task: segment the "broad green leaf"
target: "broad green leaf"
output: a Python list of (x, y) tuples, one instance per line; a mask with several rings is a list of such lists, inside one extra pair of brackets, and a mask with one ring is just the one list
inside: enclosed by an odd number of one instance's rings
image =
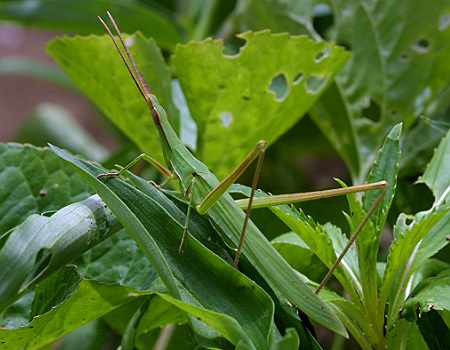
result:
[(261, 30), (269, 28), (275, 32), (288, 32), (295, 35), (308, 34), (315, 38), (320, 39), (320, 37), (316, 32), (312, 24), (313, 14), (313, 8), (315, 1), (307, 0), (301, 2), (293, 1), (267, 0), (263, 1), (253, 0), (246, 0), (244, 1), (239, 1), (235, 11), (236, 16), (235, 20), (240, 31), (253, 30)]
[(435, 199), (435, 206), (445, 201), (448, 197), (448, 193), (450, 190), (450, 143), (450, 132), (447, 132), (447, 134), (441, 141), (433, 156), (432, 160), (430, 161), (424, 174), (419, 178), (419, 182), (425, 183), (433, 192)]
[(0, 5), (0, 20), (16, 21), (27, 25), (60, 30), (83, 35), (104, 33), (103, 28), (98, 21), (97, 16), (105, 16), (108, 9), (112, 14), (124, 33), (129, 33), (140, 29), (146, 36), (153, 36), (160, 46), (172, 50), (176, 43), (184, 41), (184, 35), (180, 26), (171, 15), (160, 7), (148, 2), (144, 4), (139, 2), (123, 0), (72, 0), (68, 2), (64, 0), (37, 0), (32, 3), (26, 0), (17, 0), (13, 1), (3, 1)]
[[(450, 6), (447, 0), (434, 1), (432, 6), (420, 0), (398, 2), (390, 0), (368, 1), (339, 0), (325, 2), (333, 18), (333, 22), (323, 35), (326, 39), (345, 46), (354, 53), (336, 79), (336, 89), (342, 98), (331, 97), (341, 106), (336, 109), (335, 104), (324, 101), (319, 103), (320, 113), (312, 113), (320, 128), (348, 164), (355, 182), (362, 183), (388, 130), (401, 121), (405, 121), (406, 130), (422, 112), (429, 116), (448, 105), (449, 81), (441, 78), (450, 75), (450, 65), (447, 59), (450, 53), (450, 37), (449, 24)], [(312, 25), (316, 2), (308, 1), (299, 5), (298, 1), (269, 0), (265, 1), (241, 1), (239, 16), (240, 28), (258, 29), (258, 23), (264, 23), (265, 27), (275, 31), (308, 32), (314, 38), (319, 37)], [(333, 127), (336, 120), (350, 126), (344, 133), (341, 126)], [(356, 158), (352, 149), (357, 151)]]
[(24, 223), (11, 232), (8, 239), (0, 251), (0, 281), (0, 310), (2, 311), (27, 290), (41, 280), (122, 228), (121, 225), (98, 196), (94, 195), (80, 202), (75, 203), (63, 208), (55, 213), (50, 217), (35, 215), (30, 216)]
[[(158, 204), (146, 195), (117, 178), (108, 178), (104, 183), (94, 177), (103, 171), (54, 147), (53, 148), (59, 155), (74, 165), (86, 181), (92, 185), (107, 202), (110, 207), (130, 233), (147, 256), (166, 285), (173, 298), (192, 304), (194, 308), (202, 307), (218, 314), (226, 314), (205, 321), (212, 327), (219, 327), (221, 331), (224, 326), (221, 320), (226, 315), (235, 319), (237, 323), (227, 323), (229, 328), (226, 335), (240, 333), (243, 340), (249, 338), (257, 349), (267, 347), (267, 338), (273, 316), (273, 304), (269, 297), (259, 287), (205, 248), (196, 240), (188, 234), (183, 246), (183, 254), (178, 254), (178, 248), (184, 228)], [(230, 342), (237, 340), (233, 337), (227, 338)], [(244, 332), (237, 328), (236, 324), (240, 326)], [(235, 293), (236, 287), (241, 292)]]
[(138, 291), (133, 288), (124, 287), (117, 284), (113, 285), (100, 283), (93, 281), (83, 279), (73, 294), (62, 303), (52, 308), (51, 311), (36, 317), (27, 325), (19, 328), (10, 329), (0, 328), (0, 338), (2, 342), (2, 349), (9, 350), (21, 349), (25, 345), (30, 349), (38, 348), (54, 340), (76, 328), (100, 317), (120, 306), (144, 295), (152, 294), (154, 292), (142, 292)]
[(76, 267), (72, 265), (73, 266), (66, 265), (59, 269), (42, 283), (38, 284), (35, 289), (33, 301), (31, 305), (30, 318), (32, 318), (48, 312), (54, 307), (64, 302), (67, 297), (73, 294), (78, 287), (81, 277), (76, 271)]
[[(105, 35), (101, 37), (96, 36), (68, 38), (64, 37), (56, 39), (49, 43), (47, 50), (62, 67), (73, 81), (142, 151), (163, 162), (158, 134), (153, 122), (151, 112), (129, 74), (110, 38)], [(171, 100), (171, 77), (160, 51), (153, 39), (145, 39), (140, 33), (127, 38), (130, 50), (150, 87), (167, 113), (174, 130), (178, 131), (178, 113)]]
[(441, 209), (434, 210), (400, 235), (393, 243), (390, 248), (386, 266), (380, 290), (379, 305), (379, 315), (384, 314), (385, 303), (389, 301), (389, 307), (387, 317), (387, 327), (389, 328), (393, 322), (397, 319), (399, 309), (408, 295), (405, 295), (408, 280), (414, 271), (411, 271), (411, 265), (414, 260), (415, 255), (413, 253), (422, 239), (443, 217), (448, 211), (448, 209)]
[(446, 58), (450, 52), (449, 31), (441, 27), (440, 21), (450, 10), (450, 6), (446, 0), (436, 1), (431, 7), (419, 0), (409, 1), (401, 3), (386, 0), (379, 2), (375, 6), (369, 1), (354, 2), (350, 0), (336, 2), (331, 8), (335, 18), (335, 34), (332, 41), (344, 44), (352, 50), (354, 54), (336, 80), (344, 96), (353, 117), (358, 119), (356, 124), (360, 144), (359, 153), (362, 160), (361, 175), (365, 172), (383, 139), (386, 131), (399, 122), (404, 121), (406, 129), (415, 120), (439, 94), (448, 87), (448, 82), (439, 77), (450, 74), (450, 67)]
[(61, 161), (51, 150), (34, 147), (30, 145), (22, 145), (14, 143), (4, 144), (0, 143), (0, 235), (24, 221), (30, 214), (39, 214), (43, 212), (57, 210), (69, 204), (86, 198), (92, 191), (73, 170)]
[(239, 35), (246, 43), (235, 56), (223, 55), (224, 48), (221, 41), (206, 40), (177, 46), (172, 62), (184, 93), (192, 116), (198, 127), (197, 152), (200, 159), (222, 177), (228, 174), (260, 140), (267, 140), (270, 145), (296, 123), (327, 88), (350, 54), (342, 48), (325, 42), (316, 43), (304, 36), (298, 37), (285, 34), (272, 34), (268, 31), (248, 32)]
[(126, 230), (121, 230), (103, 242), (92, 248), (77, 259), (73, 261), (82, 277), (88, 279), (92, 279), (104, 283), (118, 283), (123, 286), (135, 288), (142, 291), (148, 290), (151, 286), (154, 291), (157, 285), (160, 292), (166, 290), (153, 268), (142, 252), (137, 246), (135, 242)]
[(446, 270), (438, 275), (424, 280), (415, 287), (410, 296), (406, 301), (403, 306), (402, 316), (409, 321), (415, 321), (426, 313), (427, 313), (433, 310), (443, 310), (450, 311), (450, 301), (449, 297), (450, 293), (450, 270)]

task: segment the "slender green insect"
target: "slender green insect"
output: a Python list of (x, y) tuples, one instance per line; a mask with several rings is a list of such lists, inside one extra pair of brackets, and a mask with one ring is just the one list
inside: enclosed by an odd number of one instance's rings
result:
[[(270, 287), (277, 290), (312, 319), (338, 333), (346, 335), (346, 331), (342, 323), (332, 311), (317, 295), (343, 257), (382, 198), (385, 192), (386, 181), (351, 187), (311, 193), (253, 198), (262, 164), (266, 141), (260, 141), (239, 166), (226, 178), (220, 183), (204, 164), (194, 157), (182, 143), (168, 121), (166, 113), (151, 91), (136, 64), (113, 18), (108, 11), (109, 17), (130, 61), (131, 66), (105, 22), (99, 17), (112, 39), (137, 87), (150, 109), (155, 124), (159, 132), (162, 149), (167, 168), (160, 164), (148, 155), (142, 154), (118, 172), (98, 175), (98, 177), (108, 177), (119, 176), (141, 159), (148, 161), (171, 179), (175, 178), (179, 180), (181, 189), (189, 203), (184, 233), (179, 249), (181, 254), (190, 211), (194, 208), (201, 214), (208, 215), (209, 219), (216, 224), (222, 234), (232, 241), (237, 247), (234, 265), (237, 269), (240, 253), (244, 254), (247, 259), (266, 280)], [(334, 196), (382, 188), (382, 192), (350, 240), (347, 246), (315, 293), (302, 281), (295, 272), (273, 247), (249, 218), (252, 206), (258, 208)], [(253, 181), (251, 194), (248, 200), (236, 202), (226, 191), (245, 170), (259, 155), (259, 158)], [(246, 213), (240, 208), (247, 208)]]

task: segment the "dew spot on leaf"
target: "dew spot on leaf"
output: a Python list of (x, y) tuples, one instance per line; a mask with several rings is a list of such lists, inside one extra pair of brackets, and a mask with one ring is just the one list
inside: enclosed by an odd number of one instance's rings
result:
[(412, 47), (413, 50), (420, 54), (424, 54), (428, 52), (430, 48), (430, 43), (428, 39), (424, 38), (418, 38), (413, 42), (411, 47)]
[(322, 77), (314, 75), (310, 75), (306, 80), (305, 82), (305, 86), (308, 93), (316, 94), (317, 93), (324, 87), (329, 79), (329, 75)]
[(223, 112), (219, 114), (219, 119), (220, 117), (223, 126), (228, 127), (230, 124), (233, 118), (232, 114), (229, 112)]
[(445, 13), (440, 17), (438, 25), (438, 29), (441, 31), (443, 31), (449, 27), (450, 25), (450, 15), (449, 13)]
[(300, 73), (297, 73), (295, 77), (294, 76), (293, 85), (297, 85), (302, 79), (304, 75), (302, 72), (298, 72)]
[(328, 57), (331, 51), (331, 46), (328, 46), (324, 48), (324, 49), (317, 53), (317, 54), (314, 59), (316, 63), (320, 62), (321, 61), (327, 57)]
[(277, 101), (282, 101), (285, 99), (289, 92), (289, 85), (285, 75), (283, 74), (279, 74), (273, 78), (271, 84), (268, 89), (268, 91), (274, 94)]

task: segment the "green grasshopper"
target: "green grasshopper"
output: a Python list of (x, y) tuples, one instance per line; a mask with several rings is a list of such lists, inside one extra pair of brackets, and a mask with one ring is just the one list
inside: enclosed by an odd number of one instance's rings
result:
[[(105, 22), (99, 17), (112, 39), (138, 89), (149, 107), (155, 124), (159, 133), (162, 150), (168, 169), (149, 156), (142, 154), (118, 172), (98, 175), (99, 178), (106, 176), (112, 177), (121, 175), (142, 158), (168, 176), (168, 180), (175, 178), (179, 180), (181, 190), (189, 202), (183, 237), (179, 250), (181, 252), (190, 212), (193, 207), (201, 214), (205, 214), (237, 248), (234, 265), (236, 269), (241, 252), (267, 281), (271, 288), (277, 290), (309, 317), (336, 332), (345, 335), (346, 331), (342, 323), (327, 305), (317, 295), (343, 257), (382, 198), (385, 192), (386, 181), (351, 187), (311, 193), (253, 198), (262, 164), (266, 141), (260, 141), (239, 166), (226, 178), (221, 182), (208, 170), (207, 166), (194, 157), (177, 136), (169, 122), (165, 111), (151, 91), (136, 64), (113, 18), (108, 11), (109, 17), (131, 63), (130, 65), (116, 40)], [(315, 293), (303, 282), (295, 272), (273, 247), (249, 218), (252, 204), (257, 208), (334, 196), (382, 188), (382, 192), (351, 238), (348, 244)], [(226, 191), (245, 170), (259, 155), (259, 158), (249, 199), (238, 204), (234, 200)], [(247, 208), (246, 213), (240, 208)]]

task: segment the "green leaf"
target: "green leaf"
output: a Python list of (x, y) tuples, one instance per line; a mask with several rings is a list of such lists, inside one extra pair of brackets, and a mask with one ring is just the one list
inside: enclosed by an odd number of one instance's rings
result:
[(450, 143), (450, 131), (446, 135), (441, 141), (433, 156), (432, 160), (430, 161), (424, 174), (417, 180), (426, 184), (433, 192), (435, 199), (434, 207), (443, 202), (449, 198), (448, 193), (450, 190)]
[(2, 282), (0, 286), (0, 310), (2, 311), (38, 282), (122, 228), (121, 224), (116, 219), (98, 196), (94, 195), (83, 201), (72, 204), (58, 211), (50, 217), (35, 215), (30, 216), (25, 222), (13, 231), (0, 251), (0, 278)]
[(31, 306), (31, 310), (30, 314), (31, 318), (49, 312), (54, 307), (60, 304), (77, 289), (81, 278), (74, 266), (64, 266), (43, 282), (37, 285), (34, 292), (34, 298)]
[(161, 7), (151, 3), (145, 4), (133, 1), (119, 0), (73, 0), (69, 2), (62, 0), (37, 0), (31, 4), (27, 0), (3, 1), (0, 5), (0, 20), (15, 21), (32, 26), (61, 30), (83, 35), (94, 34), (103, 34), (105, 29), (98, 23), (97, 15), (103, 16), (109, 9), (124, 33), (130, 33), (140, 29), (147, 36), (153, 36), (160, 46), (172, 50), (175, 44), (184, 40), (184, 34), (175, 19)]
[(331, 144), (346, 163), (351, 175), (354, 180), (359, 173), (362, 161), (361, 162), (358, 146), (359, 142), (357, 138), (354, 122), (347, 108), (346, 102), (337, 84), (332, 84), (316, 103), (312, 107), (308, 112), (311, 117)]
[[(301, 209), (297, 210), (293, 205), (279, 205), (268, 208), (299, 237), (320, 260), (326, 267), (330, 268), (334, 263), (341, 252), (348, 242), (347, 238), (340, 229), (328, 223), (322, 226), (316, 223), (312, 217), (306, 215)], [(352, 248), (347, 253), (343, 259), (345, 264), (340, 264), (335, 271), (334, 275), (341, 283), (354, 300), (359, 301), (358, 292), (355, 288), (360, 285), (356, 279), (359, 274), (355, 252)], [(249, 187), (234, 184), (232, 187), (232, 193), (240, 193), (247, 196), (251, 195)], [(263, 191), (259, 190), (255, 192), (255, 197), (268, 196)]]
[(380, 290), (379, 305), (379, 314), (383, 314), (386, 303), (389, 298), (389, 307), (387, 315), (387, 329), (397, 318), (399, 309), (403, 302), (407, 297), (406, 293), (407, 283), (411, 275), (415, 271), (411, 271), (411, 265), (415, 257), (413, 253), (417, 245), (422, 239), (444, 216), (449, 210), (440, 208), (431, 212), (410, 228), (406, 229), (393, 243), (390, 248), (386, 266)]
[[(83, 278), (90, 279), (105, 283), (118, 283), (123, 286), (132, 287), (142, 291), (149, 290), (150, 286), (154, 291), (166, 291), (165, 287), (162, 283), (151, 265), (142, 252), (137, 246), (135, 242), (126, 230), (122, 229), (103, 242), (97, 245), (73, 261)], [(106, 265), (111, 268), (105, 268)]]
[[(450, 75), (450, 65), (447, 59), (450, 53), (450, 32), (448, 28), (449, 3), (445, 0), (434, 1), (432, 7), (420, 0), (398, 2), (390, 0), (372, 1), (359, 1), (345, 0), (337, 3), (325, 1), (334, 21), (321, 34), (326, 39), (345, 46), (354, 53), (336, 79), (336, 90), (341, 96), (324, 96), (319, 106), (320, 114), (312, 113), (319, 126), (349, 166), (355, 183), (362, 183), (387, 132), (396, 124), (403, 120), (406, 130), (422, 112), (429, 116), (448, 105), (449, 81), (440, 77)], [(310, 1), (306, 2), (273, 0), (261, 1), (245, 1), (239, 9), (240, 28), (257, 30), (260, 23), (277, 32), (287, 31), (291, 33), (308, 32), (315, 40), (320, 36), (315, 32), (318, 16), (314, 14), (316, 2)], [(338, 101), (338, 108), (332, 103), (325, 101), (325, 97)], [(346, 132), (341, 132), (344, 125), (349, 125)], [(343, 124), (334, 127), (335, 120)]]
[[(163, 162), (158, 134), (155, 127), (148, 107), (140, 94), (109, 37), (105, 35), (101, 37), (95, 36), (69, 38), (65, 37), (56, 39), (48, 44), (47, 50), (62, 67), (73, 81), (142, 151)], [(178, 130), (178, 113), (171, 100), (171, 77), (160, 51), (153, 39), (145, 39), (140, 33), (127, 38), (130, 50), (142, 73), (147, 79), (149, 85), (161, 104), (167, 112), (169, 119), (174, 130)]]
[[(340, 230), (330, 225), (322, 226), (314, 222), (312, 218), (304, 214), (303, 211), (298, 211), (292, 206), (283, 205), (269, 208), (270, 210), (292, 230), (301, 238), (321, 261), (329, 268), (334, 264), (335, 260), (347, 243), (347, 239)], [(359, 300), (356, 293), (355, 288), (359, 283), (355, 283), (353, 287), (351, 281), (356, 277), (354, 269), (354, 254), (350, 251), (344, 258), (344, 264), (340, 264), (335, 271), (334, 275), (341, 283), (353, 298)]]
[(251, 0), (240, 2), (236, 9), (236, 21), (239, 27), (242, 31), (250, 29), (255, 30), (261, 30), (269, 28), (275, 32), (288, 32), (292, 34), (308, 34), (315, 38), (321, 38), (316, 32), (312, 24), (312, 16), (314, 1), (306, 1), (301, 4), (295, 1), (264, 0), (266, 1)]
[[(379, 240), (382, 233), (391, 204), (395, 194), (395, 189), (397, 185), (397, 177), (400, 158), (400, 149), (399, 140), (402, 129), (402, 124), (397, 124), (391, 131), (386, 138), (382, 147), (379, 151), (367, 181), (369, 183), (375, 182), (383, 180), (387, 181), (386, 189), (386, 193), (382, 200), (372, 215), (371, 220), (374, 224), (376, 232), (376, 240), (373, 244), (372, 250), (377, 252)], [(363, 208), (367, 213), (380, 194), (382, 190), (365, 192), (362, 199), (363, 204)]]
[(69, 204), (86, 198), (93, 191), (78, 176), (71, 167), (60, 160), (51, 150), (38, 148), (28, 145), (22, 145), (14, 143), (4, 144), (0, 143), (0, 235), (21, 223), (31, 214), (39, 214), (43, 212), (57, 210)]
[(335, 45), (324, 42), (317, 43), (305, 37), (297, 37), (286, 34), (271, 34), (268, 30), (255, 33), (247, 32), (238, 36), (246, 42), (237, 55), (229, 56), (223, 54), (224, 48), (221, 41), (206, 40), (177, 46), (172, 62), (184, 93), (193, 119), (197, 122), (198, 132), (197, 154), (201, 160), (222, 177), (228, 174), (262, 138), (271, 144), (296, 123), (327, 88), (350, 54)]
[(450, 331), (448, 327), (442, 318), (436, 310), (430, 310), (432, 311), (423, 314), (417, 321), (420, 331), (428, 346), (429, 350), (443, 350), (447, 349), (450, 342)]
[[(397, 183), (398, 166), (400, 158), (400, 149), (399, 140), (401, 132), (401, 123), (392, 129), (379, 152), (373, 166), (368, 178), (367, 183), (371, 183), (383, 180), (387, 181), (386, 192), (380, 203), (378, 204), (370, 218), (370, 222), (365, 224), (355, 242), (358, 260), (358, 277), (362, 290), (363, 296), (362, 298), (365, 308), (372, 319), (376, 319), (377, 282), (378, 278), (377, 267), (377, 262), (379, 247), (379, 243), (384, 227), (387, 216), (394, 196)], [(350, 222), (353, 233), (357, 228), (382, 192), (382, 189), (368, 191), (363, 194), (362, 201), (362, 206), (355, 198), (354, 194), (347, 195), (347, 197), (352, 215)]]
[[(265, 292), (243, 275), (213, 254), (188, 234), (183, 246), (183, 254), (178, 254), (178, 247), (184, 228), (158, 204), (146, 195), (117, 178), (108, 178), (104, 183), (95, 177), (104, 171), (53, 147), (56, 153), (73, 164), (87, 182), (91, 184), (107, 202), (110, 207), (140, 246), (168, 288), (172, 298), (180, 300), (184, 303), (193, 304), (193, 312), (197, 313), (198, 306), (211, 310), (204, 312), (225, 315), (204, 319), (211, 326), (223, 331), (223, 327), (231, 327), (225, 335), (229, 341), (236, 341), (235, 334), (241, 334), (241, 340), (249, 338), (257, 349), (267, 347), (267, 338), (273, 317), (273, 304)], [(223, 319), (235, 318), (239, 324), (227, 322), (228, 326), (222, 324)], [(191, 318), (191, 324), (196, 325)], [(240, 292), (236, 293), (237, 288)]]
[(190, 314), (209, 325), (214, 329), (225, 336), (232, 344), (236, 344), (236, 349), (255, 349), (249, 337), (246, 335), (244, 330), (236, 320), (228, 315), (219, 313), (178, 300), (169, 296), (170, 295), (159, 294), (160, 297)]
[(299, 349), (300, 342), (299, 337), (295, 330), (292, 328), (286, 329), (286, 333), (281, 339), (277, 340), (274, 344), (273, 343), (270, 349), (273, 350), (292, 350)]
[(424, 313), (427, 313), (433, 310), (443, 310), (450, 311), (450, 303), (449, 299), (450, 291), (450, 270), (447, 270), (436, 276), (426, 279), (417, 285), (412, 292), (410, 297), (404, 302), (402, 316), (409, 321), (414, 321), (423, 316)]
[(294, 232), (289, 232), (277, 237), (270, 242), (275, 248), (289, 264), (290, 266), (314, 280), (319, 280), (324, 277), (327, 271), (325, 267), (316, 256), (309, 248), (303, 240)]
[(74, 329), (104, 315), (118, 307), (143, 295), (147, 295), (154, 292), (141, 292), (134, 289), (117, 285), (110, 285), (83, 279), (71, 297), (66, 300), (62, 303), (54, 307), (47, 313), (37, 316), (28, 325), (18, 328), (10, 329), (0, 328), (0, 338), (2, 342), (2, 349), (9, 350), (21, 349), (25, 345), (30, 348), (38, 348), (56, 339)]

